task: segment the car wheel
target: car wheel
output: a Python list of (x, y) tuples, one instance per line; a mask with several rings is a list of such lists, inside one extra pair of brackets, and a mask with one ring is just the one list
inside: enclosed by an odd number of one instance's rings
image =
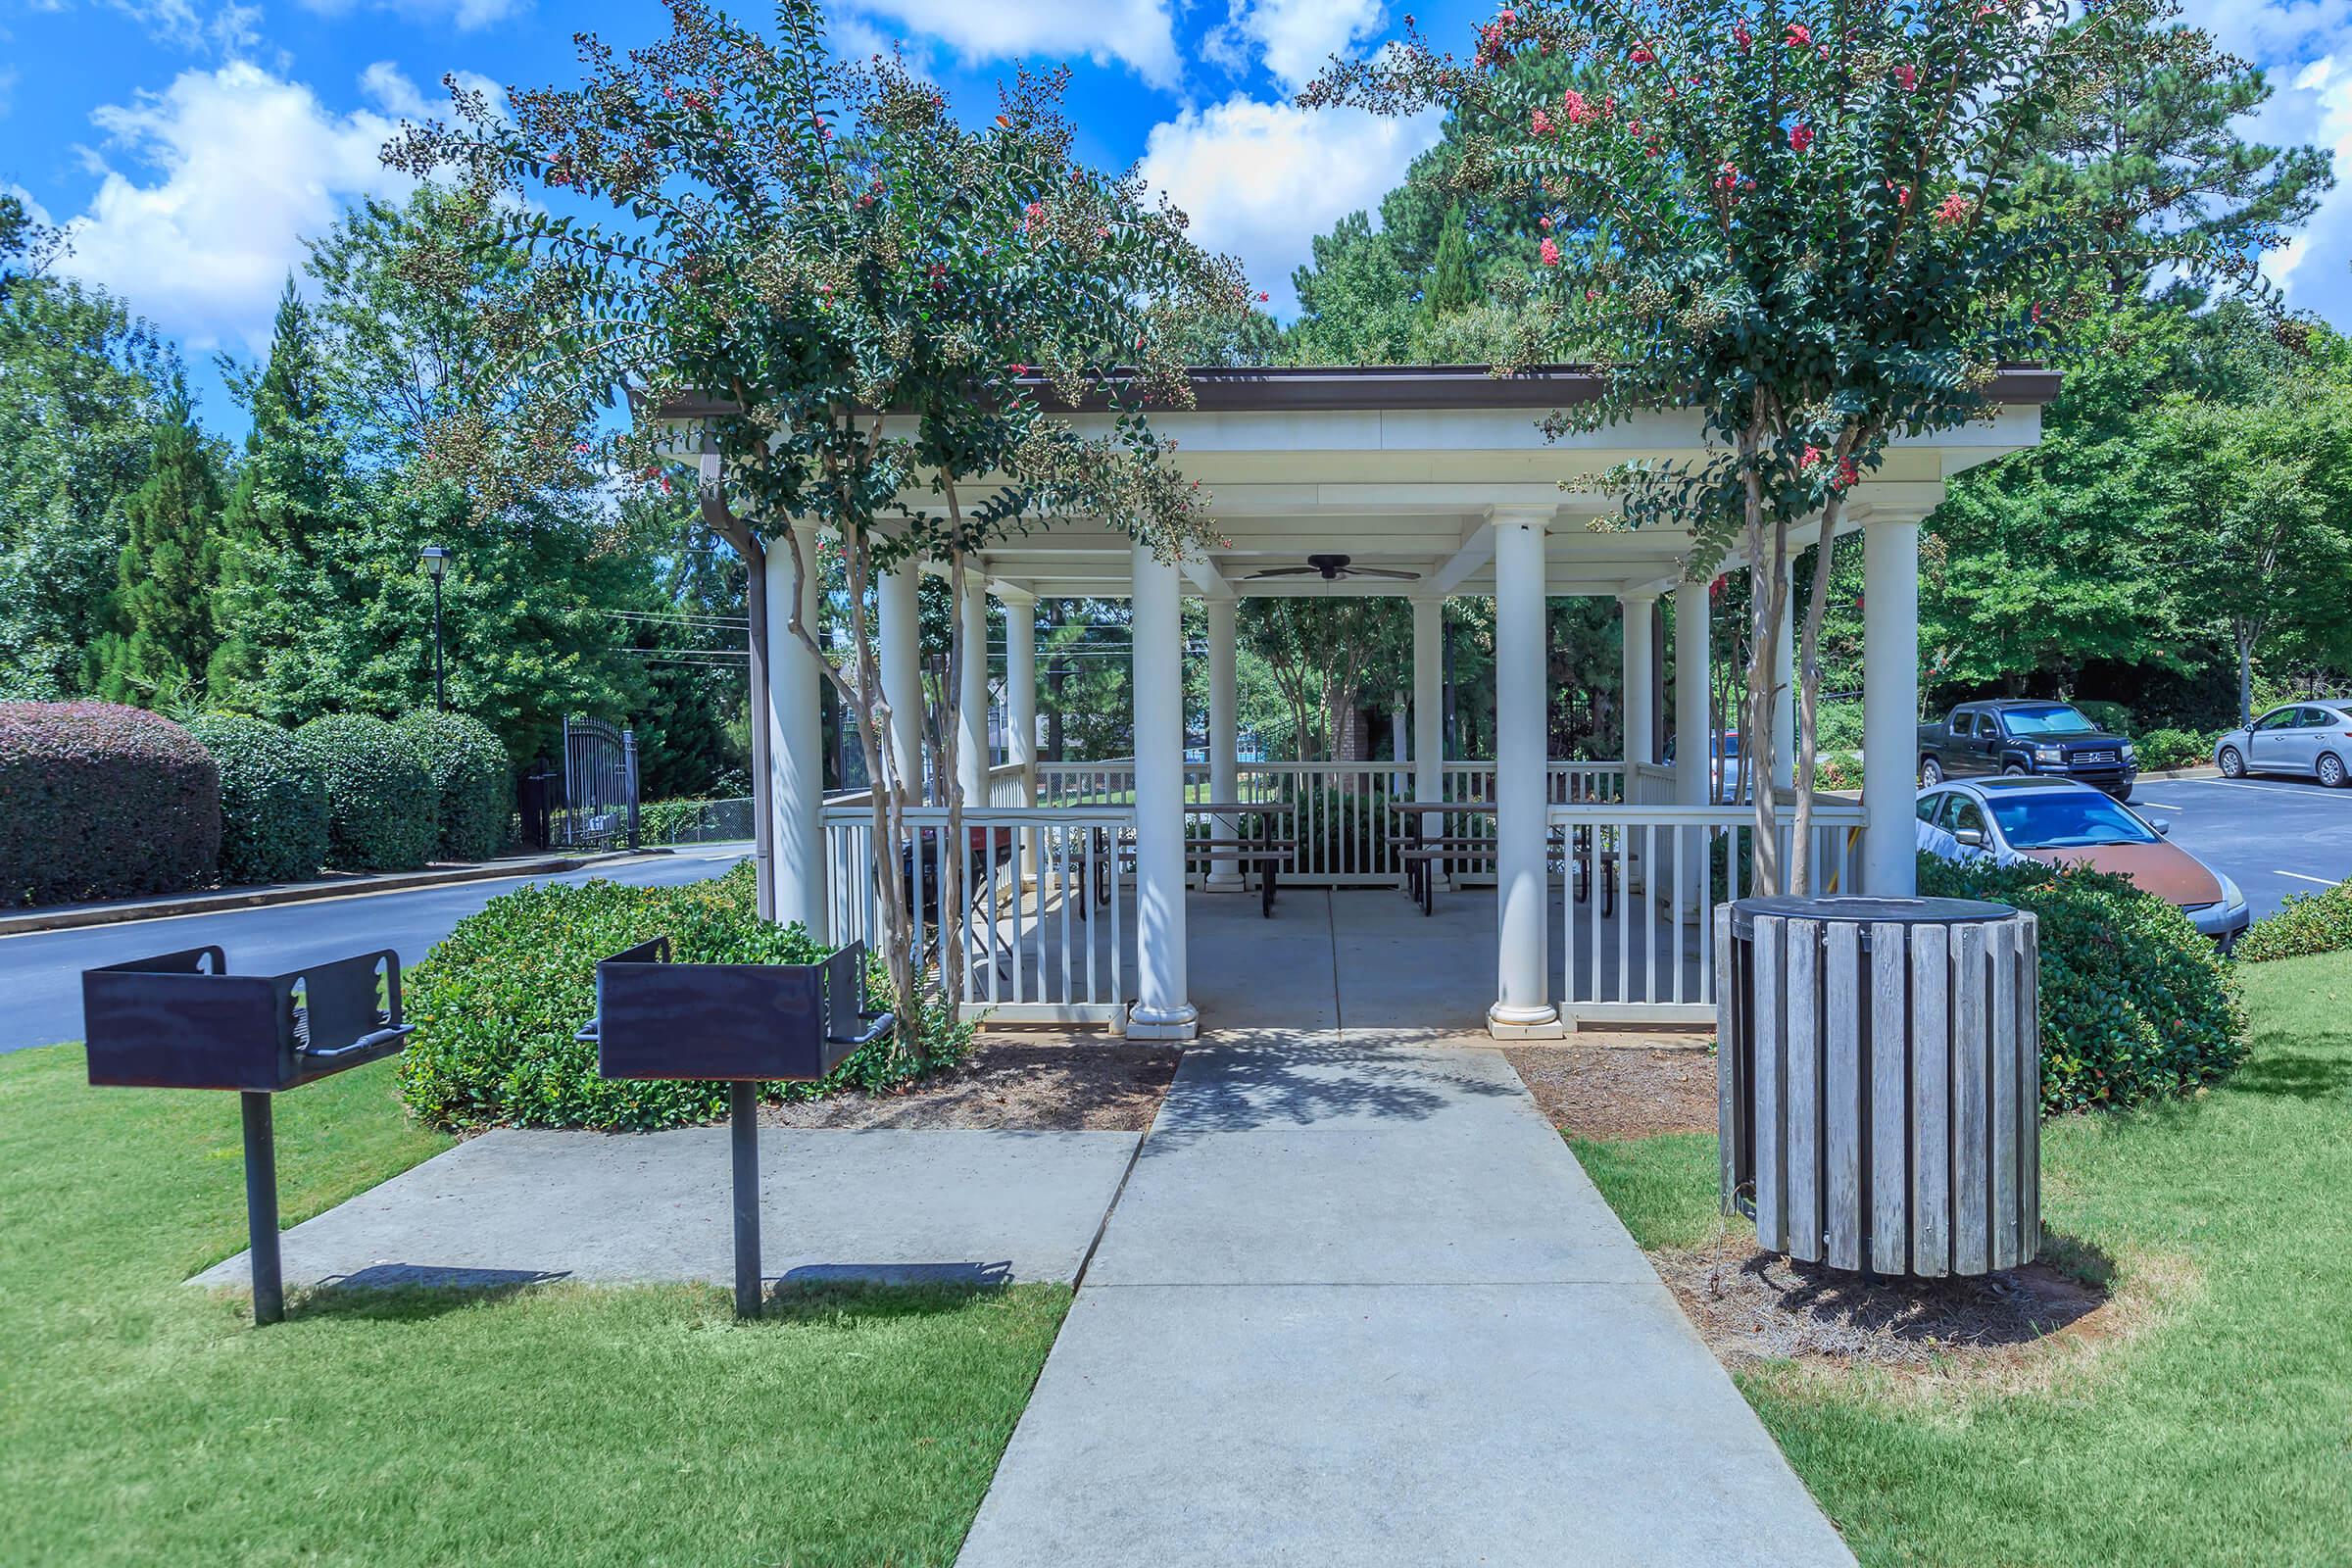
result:
[(2026, 776), (2027, 768), (2019, 763), (2011, 762), (2004, 765), (2001, 771), (2004, 776)]
[(2318, 777), (2323, 786), (2332, 789), (2342, 787), (2346, 779), (2346, 769), (2342, 760), (2333, 753), (2322, 755), (2318, 763)]
[(1923, 760), (1920, 770), (1920, 780), (1922, 787), (1934, 787), (1943, 782), (1944, 772), (1937, 759), (1931, 757)]
[(2128, 804), (2132, 798), (2133, 786), (2127, 784), (2109, 792), (2114, 800), (2120, 803)]
[(2243, 778), (2247, 772), (2242, 755), (2235, 747), (2223, 747), (2218, 755), (2218, 765), (2223, 776), (2231, 779)]

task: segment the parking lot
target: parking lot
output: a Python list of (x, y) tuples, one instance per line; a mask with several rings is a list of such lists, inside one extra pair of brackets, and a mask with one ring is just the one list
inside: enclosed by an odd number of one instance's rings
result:
[(2245, 779), (2143, 780), (2134, 791), (2132, 807), (2153, 820), (2170, 821), (2172, 840), (2234, 879), (2243, 890), (2255, 919), (2275, 912), (2289, 894), (2315, 892), (2352, 876), (2352, 789), (2328, 790), (2310, 780), (2258, 777)]

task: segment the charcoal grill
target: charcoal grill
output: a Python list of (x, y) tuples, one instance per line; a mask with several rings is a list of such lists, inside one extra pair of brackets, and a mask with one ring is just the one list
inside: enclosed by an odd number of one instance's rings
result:
[(402, 1020), (399, 957), (387, 949), (275, 975), (231, 974), (222, 948), (208, 945), (86, 970), (82, 977), (88, 1081), (95, 1086), (236, 1091), (241, 1102), (255, 1321), (266, 1326), (283, 1318), (271, 1096), (398, 1053), (413, 1029)]
[(577, 1036), (598, 1048), (600, 1075), (609, 1079), (720, 1081), (728, 1082), (737, 1313), (746, 1318), (760, 1315), (761, 1297), (757, 1086), (763, 1081), (820, 1081), (859, 1049), (887, 1035), (897, 1021), (892, 1013), (863, 1010), (864, 943), (856, 941), (813, 965), (673, 963), (668, 938), (658, 938), (616, 954), (596, 965), (598, 1014)]

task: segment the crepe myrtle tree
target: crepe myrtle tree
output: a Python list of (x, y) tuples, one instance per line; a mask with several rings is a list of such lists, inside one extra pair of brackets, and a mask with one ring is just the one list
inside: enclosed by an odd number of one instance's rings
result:
[[(904, 845), (922, 785), (921, 757), (901, 757), (882, 682), (873, 603), (879, 573), (926, 564), (944, 569), (958, 596), (988, 542), (1071, 515), (1112, 518), (1165, 557), (1210, 542), (1209, 495), (1180, 473), (1147, 417), (1152, 405), (1190, 402), (1182, 346), (1232, 330), (1250, 303), (1239, 268), (1191, 242), (1182, 213), (1148, 198), (1138, 174), (1107, 175), (1074, 160), (1061, 75), (1019, 74), (977, 128), (960, 123), (940, 92), (887, 57), (846, 62), (829, 51), (822, 13), (807, 0), (780, 0), (766, 35), (690, 0), (670, 0), (667, 37), (622, 56), (584, 34), (580, 85), (513, 92), (506, 112), (453, 82), (454, 122), (409, 128), (386, 154), (397, 166), (478, 187), (491, 241), (528, 258), (527, 280), (498, 315), (511, 375), (576, 391), (559, 417), (572, 457), (666, 486), (677, 430), (650, 416), (600, 434), (596, 413), (620, 393), (636, 411), (699, 409), (703, 503), (709, 524), (746, 557), (757, 591), (767, 551), (790, 552), (787, 633), (814, 655), (851, 712), (871, 780), (875, 844)], [(908, 886), (884, 873), (876, 897), (905, 1048), (923, 1009)], [(841, 556), (847, 649), (822, 644), (800, 611), (811, 562), (797, 523), (817, 525)], [(943, 879), (965, 843), (955, 746), (961, 665), (986, 650), (966, 647), (957, 615), (947, 683)], [(559, 444), (451, 430), (435, 449), (450, 466)], [(939, 978), (951, 1005), (959, 900), (949, 898)], [(754, 592), (754, 652), (775, 612)]]
[[(2252, 262), (2266, 236), (2226, 252), (2194, 232), (2165, 232), (2148, 193), (2088, 190), (2057, 203), (2021, 182), (2034, 151), (2107, 110), (2114, 83), (2165, 68), (2217, 69), (2209, 38), (2167, 24), (2168, 0), (1849, 0), (1837, 4), (1759, 4), (1754, 0), (1525, 0), (1481, 24), (1467, 59), (1435, 51), (1416, 30), (1373, 61), (1334, 64), (1300, 99), (1402, 115), (1437, 105), (1469, 124), (1456, 180), (1490, 200), (1522, 203), (1540, 239), (1528, 260), (1552, 349), (1601, 371), (1598, 397), (1544, 421), (1553, 436), (1671, 409), (1696, 412), (1707, 436), (1698, 459), (1620, 467), (1586, 479), (1621, 496), (1621, 526), (1671, 519), (1696, 529), (1685, 573), (1709, 578), (1737, 546), (1756, 567), (1741, 725), (1751, 748), (1754, 886), (1808, 893), (1820, 650), (1836, 531), (1854, 485), (1882, 464), (1887, 443), (1988, 416), (1996, 369), (2060, 352), (2120, 258), (2260, 293)], [(1793, 864), (1780, 864), (1770, 746), (1778, 701), (1769, 662), (1785, 614), (1790, 526), (1815, 517), (1822, 542), (1801, 631)], [(1584, 89), (1545, 94), (1506, 64), (1532, 51), (1586, 68)]]

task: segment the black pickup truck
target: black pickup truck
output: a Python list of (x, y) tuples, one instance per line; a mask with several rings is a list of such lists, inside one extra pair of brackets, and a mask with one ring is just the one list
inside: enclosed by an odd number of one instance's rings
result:
[(1960, 704), (1943, 720), (1919, 727), (1920, 783), (1932, 786), (1949, 778), (1992, 774), (2027, 774), (2074, 778), (2101, 789), (2119, 801), (2129, 801), (2137, 771), (2134, 748), (2127, 738), (2105, 732), (2070, 705), (2043, 700), (2003, 700)]

